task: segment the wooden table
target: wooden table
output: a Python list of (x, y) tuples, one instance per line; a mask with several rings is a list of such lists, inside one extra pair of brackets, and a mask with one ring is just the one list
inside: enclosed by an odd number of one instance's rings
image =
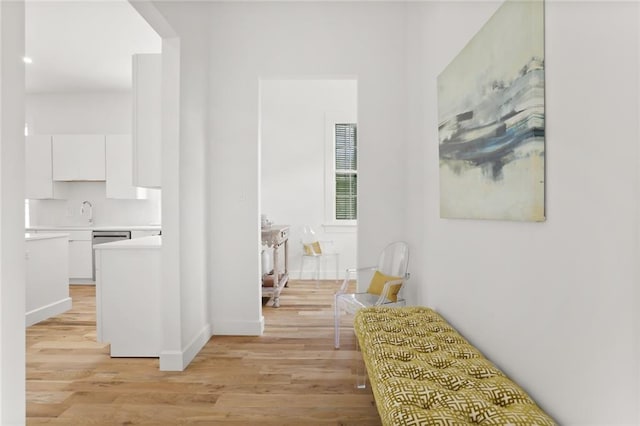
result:
[[(273, 286), (265, 286), (263, 276), (262, 297), (273, 297), (273, 307), (277, 308), (280, 306), (279, 299), (282, 288), (288, 283), (288, 249), (289, 225), (272, 225), (261, 229), (261, 233), (262, 243), (273, 249)], [(284, 245), (284, 271), (279, 271), (279, 249)]]

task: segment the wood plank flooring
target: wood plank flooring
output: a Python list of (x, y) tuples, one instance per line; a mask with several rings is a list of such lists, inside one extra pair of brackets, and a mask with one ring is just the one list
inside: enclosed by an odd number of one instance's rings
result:
[(281, 294), (281, 308), (263, 307), (266, 325), (264, 335), (259, 337), (214, 336), (184, 372), (160, 372), (157, 359), (141, 358), (110, 358), (108, 345), (96, 343), (95, 318), (95, 294), (93, 286), (71, 286), (73, 309), (67, 313), (27, 328), (27, 424), (80, 425), (175, 425), (190, 424), (211, 425), (226, 424), (249, 425), (379, 425), (380, 421), (370, 389), (355, 389), (355, 370), (360, 358), (355, 349), (355, 339), (350, 329), (350, 317), (343, 320), (342, 349), (333, 350), (333, 319), (332, 296), (339, 285), (332, 281), (293, 281)]

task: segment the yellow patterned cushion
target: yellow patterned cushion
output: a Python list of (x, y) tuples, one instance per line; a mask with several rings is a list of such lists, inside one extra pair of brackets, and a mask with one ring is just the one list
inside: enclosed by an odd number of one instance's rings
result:
[(315, 255), (319, 255), (322, 254), (320, 243), (316, 241), (316, 242), (309, 243), (307, 244), (303, 244), (304, 250), (305, 255), (311, 256)]
[(431, 309), (420, 307), (406, 307), (400, 308), (374, 307), (358, 310), (355, 320), (355, 329), (369, 376), (378, 409), (383, 425), (393, 426), (454, 425), (555, 425), (554, 420), (544, 413), (522, 389), (508, 378), (452, 328), (441, 316)]
[[(367, 290), (368, 293), (377, 295), (381, 295), (384, 289), (385, 284), (390, 281), (400, 280), (400, 277), (390, 276), (383, 274), (378, 271), (375, 271), (369, 286)], [(398, 283), (390, 286), (388, 295), (386, 295), (386, 298), (393, 302), (397, 302), (397, 296), (402, 286), (402, 283)]]

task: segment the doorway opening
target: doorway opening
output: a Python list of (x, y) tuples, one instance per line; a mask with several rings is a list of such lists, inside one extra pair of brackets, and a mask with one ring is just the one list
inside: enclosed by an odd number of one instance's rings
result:
[[(54, 346), (75, 361), (71, 354), (81, 353), (78, 359), (104, 356), (108, 343), (96, 341), (96, 293), (93, 281), (92, 230), (116, 225), (133, 238), (157, 235), (162, 217), (161, 191), (158, 186), (133, 182), (133, 157), (131, 141), (133, 131), (132, 54), (160, 55), (163, 39), (128, 1), (112, 2), (30, 2), (25, 5), (26, 51), (31, 61), (25, 66), (26, 85), (25, 122), (27, 175), (25, 197), (31, 200), (24, 227), (47, 229), (51, 234), (59, 231), (69, 235), (69, 241), (59, 247), (69, 261), (53, 265), (49, 250), (39, 266), (32, 255), (26, 266), (26, 311), (39, 311), (39, 305), (50, 306), (42, 297), (45, 293), (32, 285), (33, 276), (43, 284), (47, 297), (73, 299), (73, 306), (60, 312), (42, 311), (48, 314), (26, 331), (27, 343), (26, 354), (27, 376), (35, 377), (39, 368), (44, 366), (49, 372), (57, 356), (55, 352), (38, 352), (37, 344)], [(54, 147), (79, 146), (84, 143), (97, 145), (98, 169), (106, 168), (98, 178), (90, 179), (84, 175), (71, 179), (54, 178), (53, 170), (66, 164), (55, 162)], [(59, 382), (36, 389), (27, 380), (27, 400), (32, 412), (39, 412), (38, 406)], [(80, 368), (71, 362), (58, 367), (59, 377), (73, 381), (77, 375), (66, 373)], [(88, 164), (90, 156), (82, 149), (74, 151), (74, 164)], [(53, 293), (50, 285), (53, 278), (62, 285), (59, 292)], [(56, 268), (55, 277), (43, 266)], [(157, 137), (157, 152), (161, 153), (161, 140)], [(91, 362), (85, 369), (96, 367)], [(39, 298), (29, 298), (32, 292)]]
[[(260, 216), (262, 229), (261, 262), (263, 303), (262, 308), (267, 332), (277, 306), (284, 307), (300, 298), (298, 306), (304, 305), (305, 309), (331, 309), (334, 292), (339, 288), (345, 276), (345, 269), (356, 267), (357, 251), (357, 222), (358, 190), (357, 152), (357, 82), (356, 78), (326, 79), (274, 79), (260, 80)], [(269, 238), (274, 232), (287, 242), (280, 245)], [(288, 286), (278, 289), (277, 285), (284, 281)], [(302, 294), (296, 290), (309, 290)]]

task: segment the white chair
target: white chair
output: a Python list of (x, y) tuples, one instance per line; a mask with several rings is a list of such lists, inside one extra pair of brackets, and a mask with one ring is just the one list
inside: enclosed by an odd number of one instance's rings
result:
[[(354, 269), (347, 269), (347, 274), (339, 291), (335, 294), (334, 307), (334, 316), (335, 348), (340, 349), (340, 316), (341, 310), (353, 315), (360, 308), (374, 306), (403, 306), (407, 303), (399, 293), (409, 276), (407, 271), (409, 258), (409, 248), (406, 242), (394, 242), (385, 247), (379, 256), (377, 266)], [(357, 274), (365, 271), (373, 271), (373, 277), (366, 292), (358, 293), (346, 293), (350, 278), (356, 278)]]
[(335, 267), (336, 281), (338, 280), (339, 262), (339, 253), (335, 252), (333, 245), (333, 241), (323, 240), (325, 241), (318, 240), (314, 231), (310, 226), (305, 226), (303, 230), (301, 262), (299, 279), (303, 279), (305, 260), (312, 260), (314, 264), (314, 277), (317, 283), (319, 282), (321, 274), (321, 266), (326, 259), (332, 257), (335, 259)]

